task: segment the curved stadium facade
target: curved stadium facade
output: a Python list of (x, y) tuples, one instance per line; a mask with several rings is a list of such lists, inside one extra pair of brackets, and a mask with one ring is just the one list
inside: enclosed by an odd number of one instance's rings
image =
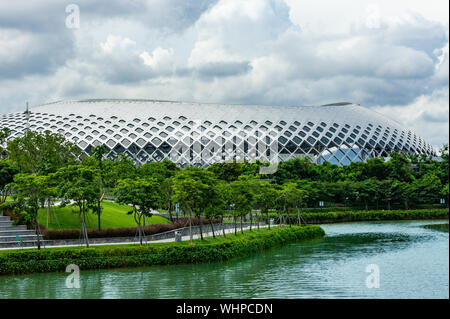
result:
[(259, 160), (263, 162), (278, 162), (301, 156), (309, 156), (316, 164), (326, 161), (340, 165), (375, 157), (388, 157), (391, 151), (397, 152), (435, 155), (433, 147), (412, 131), (385, 116), (355, 104), (339, 103), (320, 106), (299, 106), (293, 107), (189, 103), (148, 100), (81, 100), (77, 101), (62, 101), (34, 107), (27, 112), (16, 112), (0, 116), (0, 127), (8, 127), (11, 131), (11, 138), (22, 136), (25, 130), (48, 131), (61, 134), (77, 145), (84, 154), (90, 154), (93, 146), (103, 144), (108, 148), (110, 158), (123, 152), (140, 164), (167, 158), (181, 166), (190, 165), (207, 166), (216, 162), (235, 160)]

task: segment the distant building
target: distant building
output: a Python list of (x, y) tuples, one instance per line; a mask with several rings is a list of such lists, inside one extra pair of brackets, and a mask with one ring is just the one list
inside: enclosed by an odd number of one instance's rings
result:
[(435, 156), (434, 148), (413, 132), (388, 117), (358, 105), (349, 103), (339, 103), (320, 106), (270, 106), (192, 103), (148, 100), (138, 100), (92, 99), (94, 100), (62, 101), (30, 108), (29, 112), (16, 112), (0, 116), (0, 127), (8, 127), (12, 132), (11, 138), (22, 136), (27, 127), (34, 131), (49, 131), (62, 134), (69, 140), (75, 143), (84, 154), (90, 154), (93, 146), (103, 144), (108, 148), (110, 158), (123, 152), (140, 164), (169, 158), (181, 166), (188, 165), (208, 166), (213, 163), (230, 160), (284, 161), (298, 156), (309, 156), (316, 164), (326, 161), (341, 165), (374, 157), (387, 157), (390, 152), (425, 154)]

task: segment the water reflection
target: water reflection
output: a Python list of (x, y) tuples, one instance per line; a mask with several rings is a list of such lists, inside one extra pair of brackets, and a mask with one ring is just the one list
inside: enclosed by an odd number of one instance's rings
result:
[[(81, 289), (70, 289), (65, 287), (66, 273), (38, 274), (0, 277), (0, 298), (448, 298), (448, 233), (434, 231), (423, 226), (440, 224), (444, 221), (403, 221), (401, 222), (373, 222), (323, 225), (328, 237), (323, 239), (290, 245), (257, 255), (222, 263), (194, 265), (163, 266), (109, 270), (81, 271)], [(377, 264), (380, 268), (380, 289), (369, 289), (364, 285), (367, 274), (364, 270), (368, 264)]]

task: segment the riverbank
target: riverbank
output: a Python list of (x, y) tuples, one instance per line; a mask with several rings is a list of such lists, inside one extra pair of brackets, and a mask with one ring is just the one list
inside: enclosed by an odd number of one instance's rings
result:
[(12, 274), (52, 272), (64, 272), (68, 264), (77, 264), (82, 270), (162, 265), (221, 262), (257, 253), (290, 243), (324, 237), (325, 233), (320, 226), (311, 225), (302, 227), (292, 226), (280, 227), (274, 227), (270, 229), (255, 229), (251, 231), (246, 231), (242, 234), (222, 236), (200, 240), (195, 240), (193, 245), (189, 245), (189, 241), (151, 244), (142, 246), (135, 245), (107, 246), (98, 246), (87, 249), (81, 247), (57, 248), (38, 250), (28, 250), (0, 251), (0, 275)]
[[(304, 221), (308, 224), (323, 224), (345, 222), (366, 221), (395, 220), (414, 220), (437, 219), (449, 219), (449, 208), (445, 209), (429, 209), (407, 210), (393, 210), (371, 211), (343, 211), (337, 212), (315, 213), (302, 212), (301, 215)], [(269, 217), (276, 219), (277, 223), (279, 216), (275, 213), (270, 213)], [(293, 223), (297, 223), (297, 215), (293, 214), (290, 216)], [(283, 219), (287, 219), (285, 215)]]

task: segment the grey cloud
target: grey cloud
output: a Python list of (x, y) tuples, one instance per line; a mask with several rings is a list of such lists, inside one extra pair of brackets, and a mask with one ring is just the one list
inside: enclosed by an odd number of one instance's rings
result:
[(226, 77), (242, 75), (251, 71), (252, 67), (249, 61), (245, 61), (243, 62), (212, 62), (204, 64), (196, 68), (194, 72), (195, 73), (204, 78), (219, 77)]

